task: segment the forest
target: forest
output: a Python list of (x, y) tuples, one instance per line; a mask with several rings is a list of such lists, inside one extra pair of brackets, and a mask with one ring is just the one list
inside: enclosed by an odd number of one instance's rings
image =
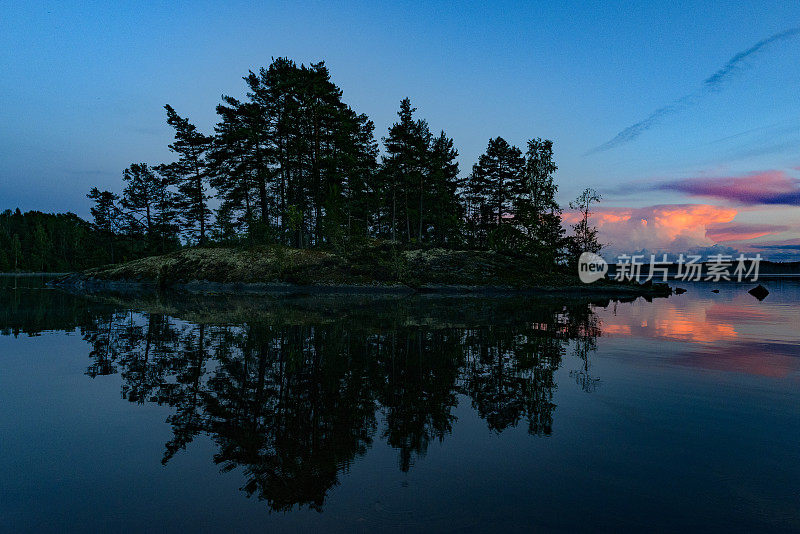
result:
[(0, 270), (73, 270), (173, 251), (185, 247), (276, 245), (299, 248), (353, 249), (379, 241), (403, 248), (441, 248), (461, 250), (486, 250), (535, 258), (540, 265), (556, 268), (583, 251), (599, 251), (596, 229), (589, 224), (591, 206), (601, 198), (588, 188), (569, 206), (582, 214), (580, 221), (565, 230), (557, 197), (553, 141), (537, 137), (529, 139), (524, 151), (498, 136), (489, 139), (487, 148), (466, 176), (461, 175), (454, 141), (443, 130), (435, 134), (406, 97), (400, 102), (397, 119), (378, 143), (373, 122), (347, 105), (323, 62), (302, 66), (287, 58), (277, 58), (268, 67), (243, 77), (247, 90), (243, 99), (223, 95), (216, 109), (218, 121), (212, 133), (203, 133), (170, 105), (165, 106), (167, 122), (174, 130), (174, 140), (169, 146), (175, 161), (155, 164), (135, 162), (123, 170), (120, 192), (91, 188), (91, 224), (71, 215), (6, 212), (0, 225)]

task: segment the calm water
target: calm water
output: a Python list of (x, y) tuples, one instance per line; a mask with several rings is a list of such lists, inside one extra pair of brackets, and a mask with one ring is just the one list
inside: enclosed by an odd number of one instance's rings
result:
[(664, 299), (618, 303), (561, 300), (327, 297), (323, 298), (79, 297), (41, 287), (41, 278), (1, 279), (0, 297), (0, 529), (10, 531), (301, 531), (462, 532), (552, 530), (679, 529), (800, 531), (800, 281), (766, 281), (771, 294), (760, 303), (740, 285), (689, 286), (689, 293)]

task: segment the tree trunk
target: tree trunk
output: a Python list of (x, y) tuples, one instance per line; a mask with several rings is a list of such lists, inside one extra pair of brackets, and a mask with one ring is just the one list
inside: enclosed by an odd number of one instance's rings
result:
[(198, 196), (199, 219), (200, 225), (200, 241), (199, 239), (201, 245), (205, 243), (205, 207), (203, 199), (202, 180), (198, 175), (196, 181), (197, 192)]
[(421, 175), (420, 180), (419, 203), (419, 215), (418, 213), (419, 221), (418, 238), (420, 245), (422, 242), (423, 220), (423, 180)]
[(392, 195), (392, 210), (391, 231), (392, 241), (396, 241), (396, 193), (395, 188), (393, 188)]

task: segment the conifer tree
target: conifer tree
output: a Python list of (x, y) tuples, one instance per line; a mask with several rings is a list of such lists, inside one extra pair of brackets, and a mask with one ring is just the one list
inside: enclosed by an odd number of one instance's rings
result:
[(439, 246), (454, 246), (460, 243), (464, 211), (458, 197), (459, 181), (458, 182), (459, 167), (457, 159), (458, 153), (454, 146), (453, 139), (447, 137), (443, 130), (439, 135), (432, 140), (429, 151), (429, 171), (430, 221), (433, 242)]
[(521, 191), (515, 201), (515, 219), (525, 237), (523, 252), (534, 255), (543, 260), (541, 264), (552, 266), (558, 260), (563, 243), (563, 229), (561, 223), (561, 210), (555, 198), (558, 188), (554, 180), (554, 174), (558, 168), (553, 159), (553, 141), (536, 138), (528, 141), (528, 147), (525, 157), (525, 165)]
[(109, 191), (101, 191), (95, 187), (90, 192), (87, 197), (95, 203), (90, 209), (92, 215), (94, 220), (94, 226), (106, 240), (109, 248), (111, 263), (115, 263), (115, 248), (116, 234), (120, 227), (122, 221), (121, 212), (117, 204), (119, 196)]
[(244, 79), (248, 88), (246, 101), (225, 97), (217, 109), (220, 120), (217, 126), (214, 147), (209, 157), (212, 164), (212, 185), (219, 189), (223, 205), (217, 214), (223, 215), (229, 228), (236, 228), (236, 217), (249, 221), (243, 225), (252, 233), (252, 220), (257, 214), (262, 228), (295, 246), (324, 243), (332, 239), (328, 232), (350, 236), (356, 226), (365, 233), (370, 224), (365, 199), (374, 172), (377, 149), (373, 135), (374, 125), (363, 115), (358, 115), (341, 101), (342, 92), (331, 80), (324, 62), (301, 67), (286, 58), (278, 58), (266, 69), (250, 73)]
[(22, 248), (20, 239), (18, 234), (14, 234), (12, 244), (12, 251), (14, 271), (16, 271), (19, 269), (22, 258)]
[(43, 272), (46, 270), (46, 265), (51, 254), (52, 243), (43, 225), (41, 224), (36, 224), (33, 234), (33, 241), (31, 251), (31, 264), (34, 269)]
[(101, 191), (95, 187), (90, 192), (87, 197), (95, 203), (90, 209), (94, 222), (95, 227), (102, 232), (109, 234), (113, 234), (119, 229), (120, 217), (120, 212), (117, 203), (119, 196), (109, 191)]
[(168, 124), (174, 128), (175, 132), (174, 142), (169, 145), (170, 150), (178, 154), (179, 158), (176, 162), (169, 164), (169, 171), (178, 181), (179, 203), (185, 223), (185, 228), (190, 237), (196, 237), (199, 244), (206, 244), (206, 229), (210, 216), (210, 211), (207, 204), (209, 196), (207, 192), (208, 170), (206, 155), (211, 145), (212, 138), (200, 133), (189, 120), (178, 115), (170, 105), (165, 105)]
[(179, 217), (179, 208), (178, 195), (174, 189), (177, 184), (177, 178), (171, 174), (172, 167), (168, 165), (159, 165), (154, 170), (153, 182), (150, 188), (151, 204), (152, 231), (158, 245), (158, 249), (163, 253), (180, 246), (179, 235), (180, 230)]
[[(227, 225), (231, 231), (238, 229), (246, 233), (251, 231), (259, 209), (256, 202), (256, 181), (253, 176), (258, 172), (257, 167), (251, 157), (252, 134), (246, 120), (248, 113), (243, 103), (233, 97), (223, 96), (223, 103), (216, 106), (220, 121), (215, 128), (216, 134), (212, 150), (208, 153), (211, 170), (210, 184), (218, 191), (218, 197), (222, 203), (217, 214), (223, 214)], [(268, 213), (262, 205), (261, 212), (265, 218)]]
[(486, 152), (480, 156), (479, 161), (473, 167), (468, 186), (468, 195), (471, 206), (471, 217), (478, 246), (488, 246), (491, 235), (500, 236), (502, 227), (512, 224), (514, 201), (521, 193), (524, 167), (524, 159), (520, 150), (516, 147), (511, 145), (500, 136), (489, 141)]
[[(400, 233), (404, 233), (404, 241), (410, 242), (414, 236), (421, 241), (427, 213), (433, 208), (425, 203), (426, 189), (426, 181), (430, 170), (428, 165), (429, 147), (432, 137), (426, 121), (420, 120), (413, 120), (413, 114), (416, 108), (412, 108), (409, 98), (401, 100), (400, 109), (398, 113), (399, 121), (390, 127), (389, 135), (383, 139), (386, 153), (383, 159), (381, 172), (382, 180), (382, 187), (379, 194), (388, 205), (383, 208), (389, 219), (390, 236), (393, 241), (398, 240)], [(411, 226), (415, 221), (416, 227)]]
[(133, 163), (123, 171), (123, 180), (126, 184), (123, 190), (121, 201), (121, 206), (132, 216), (132, 225), (143, 233), (148, 239), (152, 238), (154, 229), (155, 201), (157, 182), (156, 174), (144, 163)]

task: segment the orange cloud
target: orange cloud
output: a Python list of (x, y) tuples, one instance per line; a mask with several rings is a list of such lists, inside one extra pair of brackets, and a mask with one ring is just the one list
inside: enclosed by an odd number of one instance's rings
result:
[[(631, 218), (632, 210), (627, 208), (603, 208), (592, 212), (590, 216), (592, 223), (599, 226), (609, 223), (616, 223), (628, 221)], [(562, 219), (565, 223), (574, 224), (581, 220), (581, 215), (578, 211), (572, 210), (563, 213)]]
[[(705, 229), (708, 225), (712, 224), (732, 221), (737, 213), (736, 209), (700, 204), (695, 205), (658, 206), (653, 208), (653, 216), (655, 220), (655, 224), (667, 238), (675, 239), (679, 236), (696, 234), (699, 228)], [(702, 235), (705, 239), (705, 231)]]
[(632, 336), (632, 330), (631, 325), (619, 324), (609, 324), (602, 327), (602, 334), (606, 336), (612, 335), (627, 336)]
[[(672, 248), (682, 252), (686, 247), (711, 245), (715, 242), (706, 234), (709, 228), (732, 221), (737, 213), (737, 209), (705, 204), (674, 204), (670, 205), (658, 205), (640, 208), (608, 207), (598, 207), (591, 216), (591, 222), (599, 228), (601, 241), (616, 247), (624, 246), (628, 251), (644, 249), (657, 250), (668, 250)], [(564, 221), (570, 223), (579, 220), (580, 214), (573, 212), (565, 212)]]

